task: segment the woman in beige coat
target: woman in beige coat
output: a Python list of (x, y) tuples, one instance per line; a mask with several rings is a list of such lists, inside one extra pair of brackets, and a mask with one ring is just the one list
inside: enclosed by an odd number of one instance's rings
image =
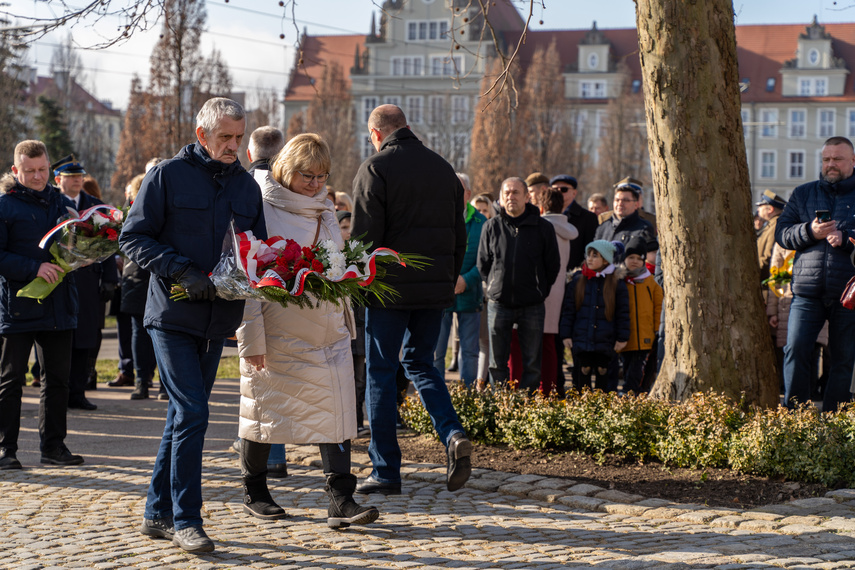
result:
[[(244, 511), (256, 517), (268, 519), (283, 518), (286, 512), (273, 501), (266, 484), (267, 461), (271, 443), (319, 443), (330, 502), (328, 524), (332, 528), (374, 522), (380, 515), (374, 507), (361, 507), (352, 500), (357, 478), (350, 473), (351, 462), (350, 439), (356, 436), (355, 394), (351, 346), (353, 319), (345, 299), (341, 306), (326, 302), (315, 308), (307, 309), (270, 302), (247, 301), (243, 321), (237, 332), (238, 346), (241, 359), (241, 389), (239, 435), (241, 439), (241, 466), (244, 489)], [(333, 240), (341, 247), (343, 242), (332, 204), (327, 198), (325, 183), (329, 175), (331, 162), (328, 144), (316, 134), (302, 134), (290, 140), (273, 161), (270, 171), (258, 170), (254, 174), (261, 188), (268, 234), (294, 240), (303, 247), (325, 240)]]

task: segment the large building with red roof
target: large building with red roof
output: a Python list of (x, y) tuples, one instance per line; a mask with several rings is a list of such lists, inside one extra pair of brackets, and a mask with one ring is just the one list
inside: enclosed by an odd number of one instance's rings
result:
[[(313, 82), (328, 62), (337, 60), (348, 73), (356, 113), (357, 133), (367, 133), (366, 120), (373, 107), (386, 102), (401, 105), (416, 133), (457, 167), (465, 170), (474, 113), (479, 107), (480, 85), (488, 59), (495, 54), (492, 41), (482, 41), (483, 21), (476, 12), (466, 12), (469, 3), (463, 0), (385, 0), (378, 30), (373, 20), (366, 36), (303, 36), (303, 64), (295, 64), (285, 99), (286, 125), (289, 116), (306, 108), (314, 94)], [(855, 80), (847, 69), (855, 63), (855, 23), (822, 25), (815, 20), (803, 25), (753, 25), (736, 27), (743, 123), (753, 194), (757, 196), (768, 188), (786, 197), (795, 186), (818, 177), (820, 147), (825, 139), (836, 134), (855, 138)], [(591, 154), (596, 155), (611, 101), (627, 90), (640, 96), (642, 90), (636, 29), (598, 29), (596, 23), (588, 30), (528, 31), (522, 44), (523, 20), (510, 2), (499, 0), (492, 7), (488, 20), (500, 34), (500, 48), (520, 47), (516, 58), (524, 69), (536, 50), (554, 41), (559, 53), (571, 120), (582, 126)], [(363, 157), (374, 151), (367, 139), (360, 144)], [(643, 177), (644, 173), (615, 173), (618, 178), (628, 174)], [(448, 38), (453, 33), (459, 48)], [(644, 129), (643, 123), (631, 126)]]

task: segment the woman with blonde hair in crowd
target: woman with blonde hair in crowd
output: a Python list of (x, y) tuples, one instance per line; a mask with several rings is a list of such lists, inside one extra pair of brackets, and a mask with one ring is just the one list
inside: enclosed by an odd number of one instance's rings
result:
[(350, 196), (344, 192), (336, 191), (335, 194), (335, 200), (334, 202), (336, 211), (344, 211), (353, 212), (353, 202)]
[[(266, 483), (268, 454), (272, 443), (314, 443), (319, 444), (329, 499), (328, 526), (333, 528), (374, 522), (379, 516), (377, 508), (359, 506), (352, 498), (357, 478), (351, 474), (351, 439), (357, 436), (354, 377), (350, 341), (355, 330), (353, 318), (346, 301), (340, 305), (324, 302), (314, 309), (249, 300), (246, 304), (243, 322), (237, 332), (238, 348), (241, 359), (241, 391), (239, 432), (244, 495), (244, 511), (259, 518), (274, 519), (286, 517), (286, 512), (273, 501)], [(261, 188), (268, 234), (294, 240), (303, 247), (331, 239), (341, 247), (343, 241), (332, 203), (327, 200), (326, 182), (331, 168), (329, 145), (317, 134), (305, 133), (291, 139), (272, 162), (270, 171), (257, 170), (254, 175)]]

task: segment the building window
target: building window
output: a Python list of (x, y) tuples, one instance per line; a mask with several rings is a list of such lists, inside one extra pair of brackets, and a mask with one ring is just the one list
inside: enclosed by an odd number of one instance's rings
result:
[(606, 81), (580, 81), (580, 97), (584, 99), (595, 98), (599, 99), (606, 98)]
[(373, 110), (378, 106), (376, 97), (363, 97), (363, 107), (362, 122), (367, 123), (370, 115)]
[(632, 81), (631, 88), (632, 93), (639, 93), (641, 89), (641, 80), (636, 79)]
[(405, 76), (422, 75), (422, 68), (423, 58), (419, 56), (393, 56), (391, 59), (391, 74), (394, 76)]
[(760, 177), (764, 179), (772, 179), (776, 178), (776, 151), (761, 151), (761, 166)]
[(431, 56), (431, 63), (430, 74), (438, 76), (452, 76), (463, 72), (463, 56), (457, 56), (451, 57), (447, 56)]
[(789, 138), (802, 138), (806, 136), (806, 111), (803, 109), (790, 109), (789, 132)]
[(448, 35), (449, 24), (447, 20), (432, 20), (428, 21), (411, 21), (407, 23), (407, 41), (433, 41), (445, 39)]
[(395, 105), (400, 107), (400, 97), (398, 96), (388, 96), (384, 97), (384, 104), (390, 104)]
[(763, 109), (761, 112), (761, 138), (773, 138), (777, 137), (778, 111), (777, 109)]
[(452, 123), (467, 123), (469, 120), (469, 98), (466, 96), (461, 96), (452, 96), (451, 100), (452, 108), (452, 117), (451, 119)]
[(855, 136), (855, 109), (847, 109), (847, 136), (851, 138)]
[(406, 109), (405, 113), (410, 123), (417, 124), (421, 124), (423, 121), (422, 110), (423, 104), (423, 98), (420, 96), (408, 96), (406, 99)]
[(574, 136), (578, 138), (583, 138), (586, 134), (588, 118), (588, 114), (587, 111), (578, 111), (576, 114), (574, 124)]
[(818, 136), (824, 138), (834, 136), (835, 132), (835, 111), (832, 109), (820, 109), (818, 112)]
[(444, 103), (444, 96), (433, 96), (429, 98), (429, 123), (436, 125), (442, 124), (445, 120)]
[(794, 179), (804, 179), (805, 163), (805, 153), (802, 151), (789, 151), (788, 155), (789, 157), (788, 164), (789, 162), (789, 178)]
[(766, 86), (766, 91), (769, 92), (773, 92), (775, 89), (776, 82), (776, 78), (774, 77), (770, 77), (767, 79)]
[(811, 66), (815, 66), (819, 63), (820, 55), (818, 49), (810, 49), (808, 56), (808, 61)]
[(749, 111), (747, 110), (741, 110), (741, 117), (743, 128), (743, 132), (744, 136), (747, 136), (748, 131), (748, 127), (746, 125), (749, 121)]
[(608, 123), (608, 115), (607, 111), (602, 110), (598, 110), (596, 114), (596, 137), (599, 138), (605, 137), (607, 134), (609, 124)]
[(828, 79), (825, 77), (817, 77), (815, 78), (799, 78), (799, 89), (798, 94), (801, 96), (828, 96)]

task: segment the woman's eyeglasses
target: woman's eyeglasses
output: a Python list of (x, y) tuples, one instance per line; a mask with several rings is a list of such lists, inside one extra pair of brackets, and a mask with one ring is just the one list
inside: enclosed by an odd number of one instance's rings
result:
[(305, 184), (311, 184), (315, 179), (320, 184), (325, 183), (328, 179), (331, 173), (328, 173), (317, 175), (306, 174), (298, 171), (302, 178)]

